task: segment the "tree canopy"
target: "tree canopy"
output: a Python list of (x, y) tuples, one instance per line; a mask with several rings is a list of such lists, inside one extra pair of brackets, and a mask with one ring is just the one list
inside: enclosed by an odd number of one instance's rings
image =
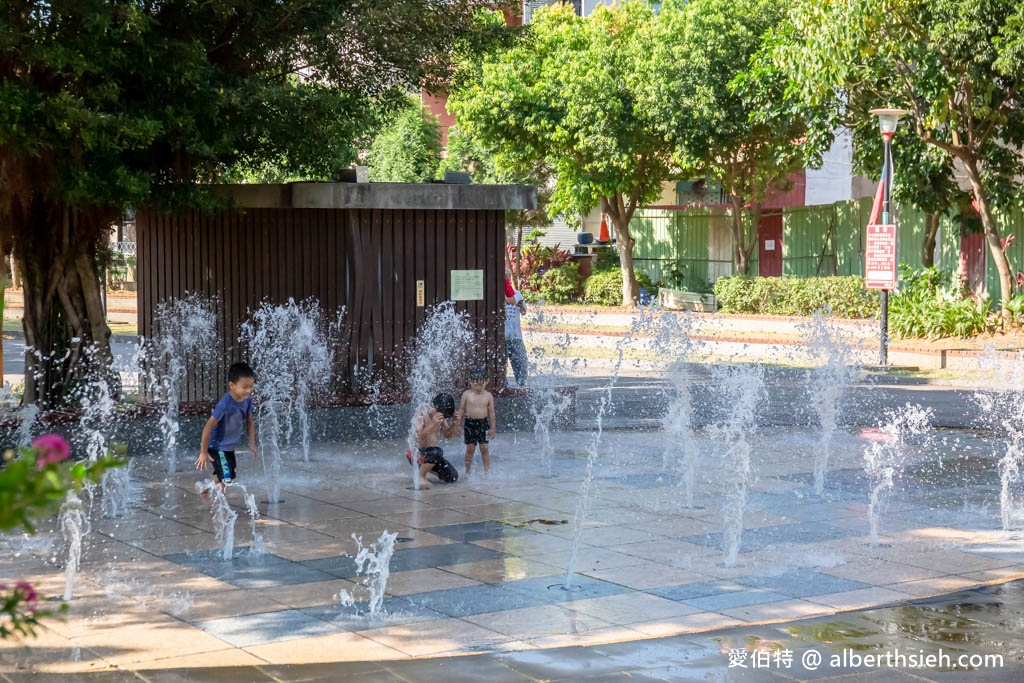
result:
[(469, 79), (453, 92), (449, 104), (464, 131), (495, 151), (496, 165), (513, 172), (524, 171), (540, 163), (550, 167), (557, 179), (548, 212), (565, 215), (571, 220), (599, 205), (614, 223), (623, 271), (623, 304), (632, 304), (639, 294), (632, 263), (633, 238), (628, 227), (635, 210), (660, 196), (661, 182), (670, 176), (670, 154), (664, 137), (640, 102), (635, 68), (647, 52), (646, 31), (655, 15), (648, 2), (630, 2), (610, 7), (599, 7), (586, 20), (575, 15), (571, 6), (559, 5), (539, 10), (520, 44), (485, 60), (477, 78)]
[(855, 127), (858, 122), (872, 121), (868, 109), (883, 106), (901, 107), (911, 111), (910, 125), (918, 138), (942, 153), (969, 181), (994, 263), (999, 271), (1003, 308), (1015, 289), (1012, 274), (993, 214), (993, 207), (1019, 201), (1024, 140), (1024, 113), (1019, 106), (1020, 86), (1024, 71), (1024, 6), (1013, 0), (798, 0), (791, 6), (789, 28), (781, 33), (775, 52), (776, 63), (791, 74), (794, 88), (808, 105), (827, 105), (834, 111), (834, 120)]
[(384, 130), (374, 139), (368, 154), (371, 178), (374, 182), (404, 182), (408, 183), (429, 182), (434, 179), (441, 156), (441, 128), (435, 116), (421, 106), (417, 97), (413, 98), (386, 126)]
[[(754, 60), (770, 30), (785, 17), (785, 4), (779, 0), (668, 0), (663, 3), (649, 40), (649, 54), (644, 56), (638, 66), (643, 86), (641, 105), (652, 112), (662, 133), (670, 140), (683, 177), (718, 179), (731, 201), (735, 271), (745, 274), (754, 244), (761, 205), (771, 191), (785, 189), (789, 176), (802, 168), (806, 159), (820, 156), (820, 144), (809, 151), (803, 146), (822, 142), (817, 138), (808, 139), (804, 110), (786, 96), (787, 79), (778, 69)], [(743, 221), (746, 210), (752, 211), (751, 220)]]
[[(95, 259), (110, 221), (124, 208), (146, 204), (173, 209), (200, 200), (199, 182), (216, 181), (241, 168), (258, 171), (269, 163), (278, 174), (330, 179), (354, 159), (353, 144), (375, 120), (375, 110), (398, 89), (440, 88), (451, 79), (453, 59), (484, 39), (494, 22), (481, 29), (477, 12), (495, 5), (487, 0), (394, 0), (383, 4), (358, 0), (256, 0), (246, 3), (213, 1), (61, 0), (50, 2), (12, 0), (0, 7), (0, 227), (23, 271), (26, 284), (25, 339), (38, 352), (27, 360), (26, 400), (53, 404), (81, 371), (82, 349), (95, 343), (109, 357), (108, 336), (99, 294)], [(67, 356), (62, 365), (50, 360)]]

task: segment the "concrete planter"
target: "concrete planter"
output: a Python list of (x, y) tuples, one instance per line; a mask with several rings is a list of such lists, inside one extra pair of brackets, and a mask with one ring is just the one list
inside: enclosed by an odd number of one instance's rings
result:
[(717, 302), (714, 294), (700, 294), (691, 292), (661, 288), (659, 292), (659, 306), (664, 309), (673, 310), (687, 310), (705, 312), (714, 312), (717, 308)]

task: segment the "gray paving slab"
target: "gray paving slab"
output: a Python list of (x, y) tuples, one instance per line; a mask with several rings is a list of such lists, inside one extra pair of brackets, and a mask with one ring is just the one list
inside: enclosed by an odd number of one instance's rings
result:
[(496, 521), (491, 520), (461, 524), (428, 527), (424, 530), (435, 535), (460, 541), (466, 543), (482, 540), (530, 535), (530, 531)]
[(500, 584), (488, 584), (461, 588), (418, 593), (410, 598), (415, 604), (444, 614), (451, 617), (463, 617), (550, 604), (554, 602), (554, 594), (547, 592), (543, 594), (505, 590)]
[(354, 605), (342, 605), (338, 602), (299, 610), (303, 614), (328, 623), (340, 629), (348, 631), (360, 631), (432, 620), (447, 618), (446, 614), (429, 608), (408, 597), (384, 597), (379, 614), (371, 616), (368, 601), (359, 601)]
[(339, 627), (299, 610), (282, 610), (280, 611), (196, 622), (194, 625), (206, 632), (236, 647), (244, 647), (274, 642), (326, 635), (339, 632)]
[(819, 572), (804, 570), (796, 570), (778, 574), (761, 576), (753, 575), (738, 579), (738, 583), (756, 588), (768, 590), (799, 598), (871, 588), (872, 586), (868, 584)]

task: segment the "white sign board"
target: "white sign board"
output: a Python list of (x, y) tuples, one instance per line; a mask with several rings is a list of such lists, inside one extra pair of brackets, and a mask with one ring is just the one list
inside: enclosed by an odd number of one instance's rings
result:
[(484, 298), (483, 276), (484, 270), (451, 270), (451, 300), (456, 301), (481, 300)]

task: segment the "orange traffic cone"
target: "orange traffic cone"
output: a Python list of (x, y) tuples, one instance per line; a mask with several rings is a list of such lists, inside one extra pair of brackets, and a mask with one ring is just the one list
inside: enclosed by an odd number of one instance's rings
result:
[(598, 241), (602, 243), (606, 243), (610, 241), (610, 234), (606, 218), (602, 213), (602, 216)]

